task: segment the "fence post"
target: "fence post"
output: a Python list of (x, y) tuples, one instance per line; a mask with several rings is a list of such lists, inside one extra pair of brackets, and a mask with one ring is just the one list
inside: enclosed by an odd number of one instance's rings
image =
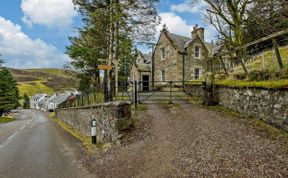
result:
[(209, 58), (207, 62), (207, 68), (208, 70), (206, 74), (205, 81), (204, 102), (202, 103), (206, 106), (210, 106), (214, 105), (215, 86), (213, 66), (213, 58)]
[(81, 94), (82, 105), (80, 106), (84, 106), (84, 93)]
[(137, 81), (136, 80), (132, 83), (134, 83), (134, 105), (136, 109), (137, 107), (138, 100), (137, 95), (138, 95), (137, 88)]
[(124, 101), (124, 80), (121, 81), (121, 86), (122, 90), (121, 88), (122, 92), (121, 90), (122, 94), (122, 101)]
[(172, 83), (174, 82), (170, 81), (169, 80), (170, 88), (170, 99), (168, 104), (173, 104), (172, 99)]
[(275, 38), (272, 38), (272, 42), (274, 47), (277, 59), (279, 66), (280, 69), (283, 69), (284, 68), (280, 53), (279, 48), (277, 42)]

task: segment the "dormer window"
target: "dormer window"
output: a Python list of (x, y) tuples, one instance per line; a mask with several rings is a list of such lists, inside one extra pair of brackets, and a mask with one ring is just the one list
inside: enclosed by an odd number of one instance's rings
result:
[(166, 56), (165, 51), (165, 47), (162, 47), (160, 50), (161, 59), (165, 59)]
[(195, 46), (195, 58), (196, 58), (200, 59), (201, 55), (201, 47), (199, 46)]

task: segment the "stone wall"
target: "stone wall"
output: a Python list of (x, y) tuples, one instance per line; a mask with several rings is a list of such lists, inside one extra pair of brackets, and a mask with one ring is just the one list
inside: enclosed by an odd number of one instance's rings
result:
[(190, 94), (191, 94), (192, 97), (199, 97), (203, 98), (204, 94), (204, 92), (203, 85), (192, 85), (189, 84), (185, 85), (185, 90)]
[[(217, 95), (216, 99), (219, 104), (232, 110), (237, 111), (246, 115), (258, 118), (270, 124), (278, 127), (284, 130), (288, 131), (288, 90), (274, 90), (259, 88), (236, 88), (222, 87), (218, 86), (216, 90)], [(193, 96), (203, 97), (203, 88), (199, 86), (191, 85), (187, 85), (186, 90), (191, 91), (192, 95)]]
[(268, 123), (284, 129), (284, 130), (288, 131), (288, 90), (276, 90), (245, 88), (240, 89), (238, 88), (222, 88), (217, 88), (218, 98), (219, 104), (228, 108), (245, 114), (254, 117), (259, 118)]
[(97, 138), (97, 143), (118, 143), (124, 131), (128, 129), (132, 126), (133, 122), (131, 115), (131, 104), (128, 102), (109, 102), (92, 106), (75, 108), (60, 109), (56, 110), (56, 117), (88, 136), (91, 136), (91, 120), (93, 116), (96, 120), (97, 124), (96, 128)]

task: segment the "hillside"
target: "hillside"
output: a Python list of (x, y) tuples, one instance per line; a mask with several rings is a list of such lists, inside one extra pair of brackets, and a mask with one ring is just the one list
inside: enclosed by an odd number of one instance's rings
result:
[[(279, 68), (276, 55), (274, 54), (273, 50), (268, 50), (259, 55), (255, 56), (253, 60), (251, 60), (251, 63), (246, 64), (247, 68), (250, 72), (253, 71), (260, 71), (264, 70), (271, 71), (277, 71)], [(284, 67), (288, 70), (288, 46), (284, 47), (282, 47), (279, 49)], [(242, 66), (239, 65), (234, 68), (234, 74), (244, 74), (244, 72)]]
[(24, 70), (16, 69), (10, 69), (10, 71), (14, 77), (18, 82), (20, 95), (23, 96), (25, 92), (27, 95), (31, 96), (37, 93), (46, 93), (51, 94), (54, 92), (60, 92), (66, 90), (77, 88), (78, 88), (78, 81), (74, 76), (74, 75), (65, 71), (61, 69), (58, 69), (47, 68), (43, 69), (22, 69)]

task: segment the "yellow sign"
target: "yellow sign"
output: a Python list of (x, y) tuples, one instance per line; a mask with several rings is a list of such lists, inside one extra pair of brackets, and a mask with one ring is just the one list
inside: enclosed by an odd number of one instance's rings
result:
[(98, 67), (98, 70), (112, 70), (112, 66), (106, 65), (98, 65), (97, 69)]

